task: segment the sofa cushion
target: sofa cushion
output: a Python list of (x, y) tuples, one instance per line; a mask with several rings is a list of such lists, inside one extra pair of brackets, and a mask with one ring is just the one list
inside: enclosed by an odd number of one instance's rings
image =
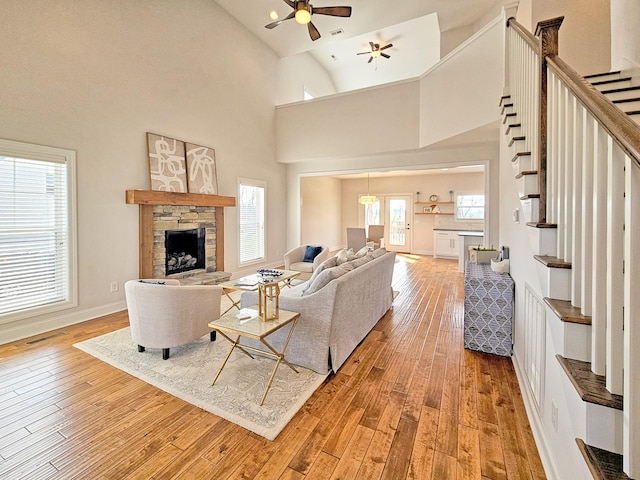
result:
[(307, 273), (311, 273), (313, 270), (313, 263), (311, 262), (296, 262), (289, 265), (289, 269), (292, 270), (299, 272)]
[(387, 253), (387, 250), (383, 247), (380, 248), (373, 251), (371, 254), (374, 259), (379, 257)]
[(343, 275), (353, 268), (351, 267), (342, 268), (342, 266), (337, 266), (332, 268), (328, 268), (322, 271), (312, 282), (308, 282), (309, 284), (307, 289), (303, 291), (302, 296), (306, 296), (315, 293), (320, 290), (333, 280)]
[(357, 258), (364, 257), (369, 251), (369, 250), (368, 246), (364, 246), (355, 253), (355, 257)]
[(319, 246), (314, 246), (308, 245), (310, 246), (306, 246), (305, 254), (304, 255), (303, 262), (310, 262), (312, 263), (317, 255), (321, 253), (323, 247)]
[(311, 284), (317, 275), (319, 275), (323, 270), (337, 266), (337, 257), (333, 256), (324, 261), (313, 270), (313, 274), (309, 279), (307, 283), (307, 288)]
[(337, 265), (340, 265), (344, 263), (349, 260), (349, 257), (354, 255), (353, 250), (354, 249), (341, 249), (336, 256), (337, 258)]

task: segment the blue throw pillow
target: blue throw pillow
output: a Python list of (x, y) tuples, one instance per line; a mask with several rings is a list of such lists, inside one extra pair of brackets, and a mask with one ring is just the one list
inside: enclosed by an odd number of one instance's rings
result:
[(316, 256), (322, 251), (322, 247), (318, 246), (307, 246), (305, 252), (305, 254), (303, 260), (305, 262), (313, 262)]

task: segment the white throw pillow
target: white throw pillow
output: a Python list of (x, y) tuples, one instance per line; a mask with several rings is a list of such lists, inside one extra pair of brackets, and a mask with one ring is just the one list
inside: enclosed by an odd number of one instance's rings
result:
[(317, 276), (325, 270), (332, 268), (337, 266), (337, 258), (338, 257), (334, 256), (329, 258), (323, 262), (314, 270), (312, 275), (306, 284), (302, 291), (303, 296), (311, 286), (315, 280)]
[(348, 261), (350, 256), (353, 256), (353, 249), (341, 249), (336, 256), (337, 258), (337, 265), (340, 265), (347, 261)]
[(355, 257), (358, 258), (363, 257), (369, 252), (369, 248), (366, 246), (363, 247), (355, 253)]
[(330, 282), (335, 279), (345, 274), (347, 270), (343, 268), (338, 266), (339, 267), (330, 268), (326, 269), (318, 275), (305, 291), (302, 294), (302, 296), (310, 295), (317, 292), (324, 287)]

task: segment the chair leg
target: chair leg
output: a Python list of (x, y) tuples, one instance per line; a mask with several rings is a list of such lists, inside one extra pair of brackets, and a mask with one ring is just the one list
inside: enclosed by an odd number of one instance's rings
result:
[(217, 332), (215, 330), (211, 332), (210, 333), (210, 341), (212, 341), (212, 342), (216, 340), (216, 336)]
[(170, 349), (168, 348), (163, 348), (162, 350), (162, 354), (163, 360), (167, 360), (169, 358), (170, 354)]
[(140, 345), (138, 345), (138, 352), (145, 352), (145, 347)]

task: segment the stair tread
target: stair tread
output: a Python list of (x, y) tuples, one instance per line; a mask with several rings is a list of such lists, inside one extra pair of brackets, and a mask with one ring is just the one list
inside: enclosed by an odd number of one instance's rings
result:
[(581, 452), (588, 466), (590, 471), (595, 478), (606, 480), (626, 480), (630, 478), (623, 471), (623, 459), (622, 455), (613, 453), (593, 446), (588, 445), (581, 440), (577, 438), (576, 441)]
[(531, 152), (517, 152), (514, 157), (513, 157), (511, 161), (514, 162), (520, 157), (523, 156), (530, 156), (531, 154)]
[(606, 383), (605, 376), (594, 374), (591, 370), (590, 362), (586, 362), (578, 360), (566, 358), (560, 355), (556, 355), (556, 357), (567, 374), (579, 395), (584, 401), (595, 404), (619, 410), (623, 410), (623, 398), (621, 395), (613, 394), (606, 389)]
[(533, 175), (537, 175), (538, 173), (538, 171), (534, 171), (523, 171), (516, 175), (515, 178), (518, 179), (523, 177), (524, 176)]
[(557, 224), (552, 223), (538, 222), (526, 222), (526, 225), (530, 227), (543, 229), (546, 228), (552, 229), (557, 228)]
[(595, 78), (605, 76), (612, 75), (621, 74), (621, 71), (619, 70), (615, 70), (617, 71), (606, 72), (593, 74), (585, 75), (584, 78), (587, 79)]
[(525, 136), (516, 136), (518, 137), (513, 137), (510, 141), (508, 145), (510, 147), (516, 142), (520, 141), (524, 141), (525, 140)]
[(570, 301), (556, 299), (545, 297), (544, 301), (560, 319), (562, 321), (568, 323), (573, 323), (587, 325), (591, 325), (591, 316), (582, 315), (580, 308), (571, 305)]
[(505, 130), (504, 134), (509, 136), (511, 129), (521, 127), (521, 123), (512, 123), (514, 124), (509, 124)]
[(605, 95), (613, 93), (625, 92), (630, 91), (640, 91), (640, 87), (638, 86), (634, 86), (630, 87), (624, 87), (616, 89), (606, 90), (600, 92)]
[(566, 262), (563, 260), (553, 256), (543, 255), (535, 255), (534, 258), (541, 263), (546, 266), (550, 268), (569, 269), (573, 268), (570, 262)]
[(503, 125), (504, 124), (506, 124), (508, 120), (512, 118), (517, 116), (517, 114), (515, 113), (508, 113), (504, 115)]
[(612, 100), (612, 103), (616, 104), (623, 103), (628, 103), (633, 102), (640, 101), (640, 97), (633, 97), (629, 98)]
[(520, 200), (523, 200), (535, 198), (540, 198), (540, 194), (538, 193), (530, 193), (532, 194), (527, 194), (520, 197)]
[(510, 99), (512, 97), (509, 95), (505, 95), (501, 97), (499, 104), (499, 106), (502, 106), (504, 102)]
[(602, 85), (620, 82), (630, 81), (632, 77), (622, 77), (617, 79), (603, 80), (599, 81), (591, 82), (592, 85)]

